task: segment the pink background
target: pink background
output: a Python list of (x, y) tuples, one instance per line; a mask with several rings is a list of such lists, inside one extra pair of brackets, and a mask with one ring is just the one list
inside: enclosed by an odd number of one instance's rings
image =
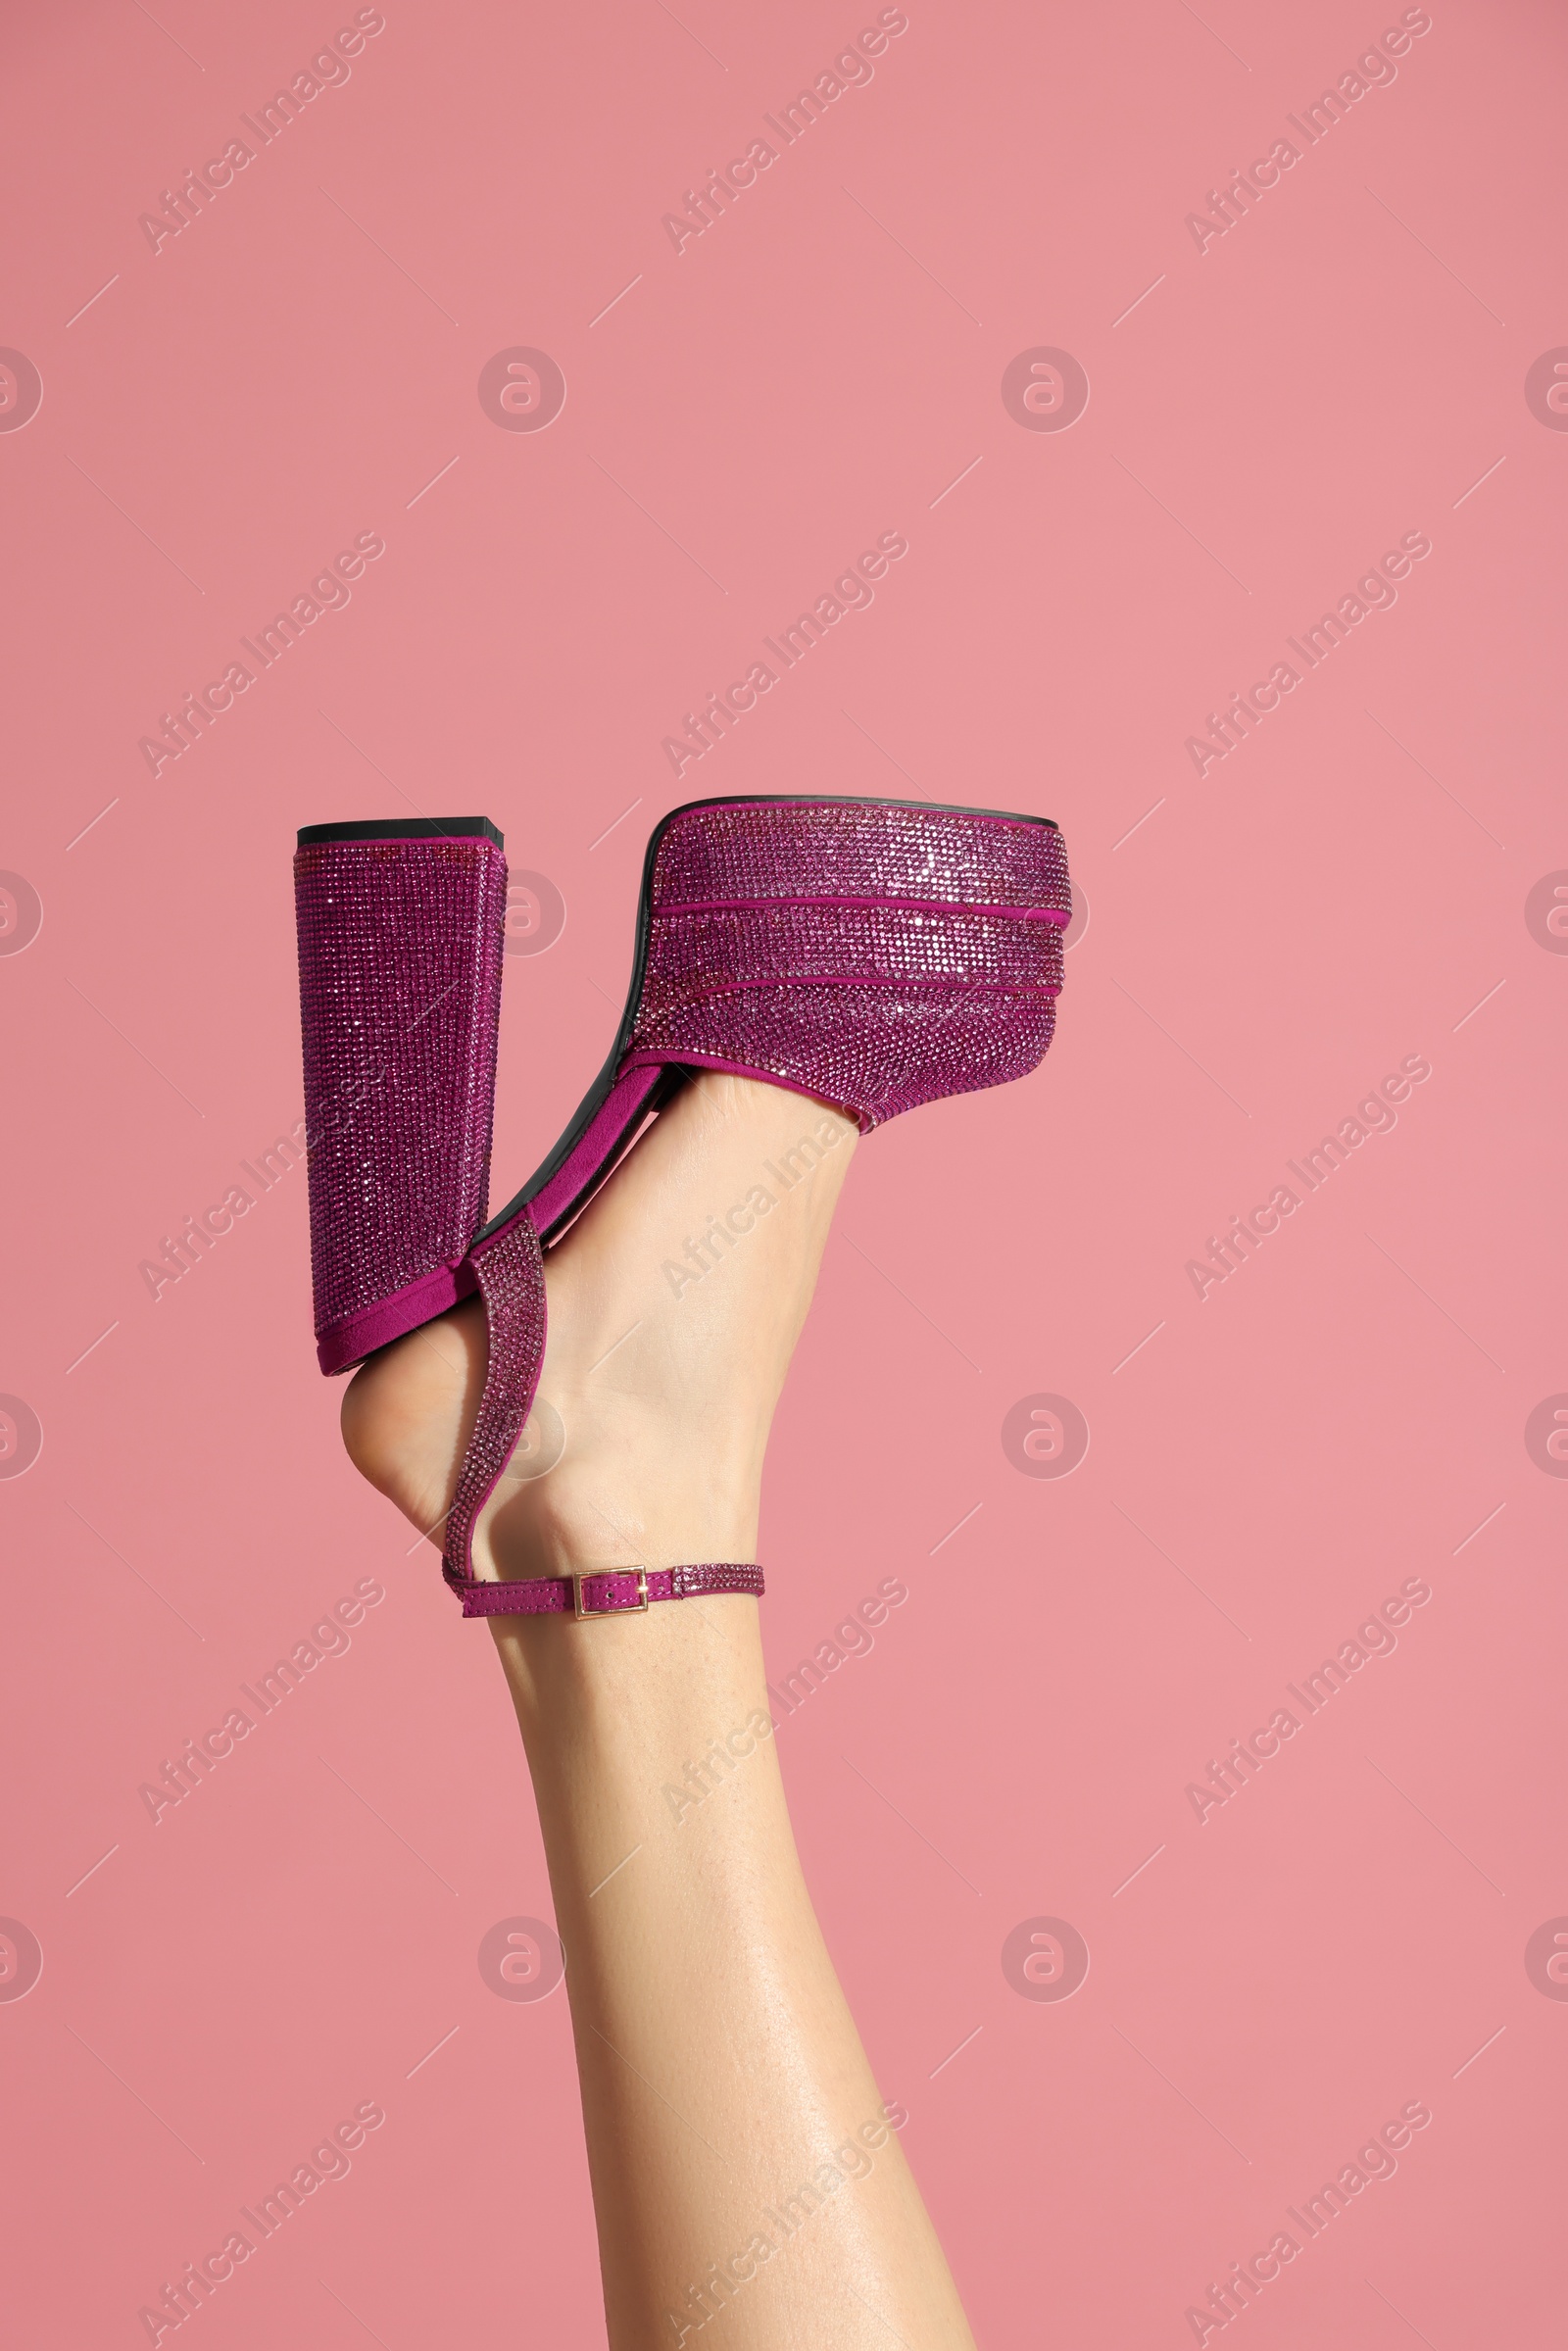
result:
[[(42, 1978), (0, 2017), (10, 2089), (4, 2162), (23, 2245), (4, 2330), (16, 2345), (145, 2341), (136, 2314), (364, 2100), (387, 2121), (202, 2313), (208, 2351), (603, 2339), (565, 2003), (494, 1997), (475, 1953), (498, 1919), (550, 1911), (533, 1815), (494, 1657), (387, 1509), (347, 1472), (311, 1347), (304, 1171), (296, 1169), (156, 1304), (137, 1267), (302, 1114), (288, 859), (302, 821), (485, 810), (568, 909), (558, 943), (507, 964), (496, 1197), (534, 1165), (607, 1048), (625, 984), (642, 842), (665, 807), (710, 792), (907, 794), (1054, 814), (1091, 908), (1042, 1075), (896, 1124), (860, 1154), (769, 1461), (765, 1633), (776, 1681), (890, 1574), (910, 1597), (779, 1732), (793, 1807), (829, 1939), (984, 2345), (1191, 2342), (1186, 2313), (1410, 2101), (1434, 2119), (1248, 2311), (1252, 2351), (1557, 2342), (1565, 2003), (1526, 1941), (1568, 1909), (1560, 1815), (1563, 1469), (1524, 1426), (1560, 1390), (1561, 1080), (1542, 1050), (1568, 969), (1529, 892), (1568, 863), (1560, 776), (1565, 440), (1525, 400), (1526, 369), (1568, 338), (1562, 287), (1564, 24), (1545, 5), (1439, 1), (1397, 69), (1201, 254), (1185, 219), (1400, 17), (1363, 5), (969, 9), (923, 0), (858, 86), (678, 256), (661, 220), (877, 16), (809, 0), (774, 23), (719, 0), (557, 12), (387, 0), (384, 31), (192, 224), (153, 253), (137, 220), (353, 18), (322, 4), (62, 3), (3, 34), (11, 267), (0, 338), (41, 371), (42, 409), (1, 443), (10, 664), (1, 859), (42, 902), (38, 936), (1, 961), (9, 1142), (1, 1388), (38, 1415), (42, 1455), (1, 1490), (8, 1635), (1, 1723), (13, 1824), (0, 1902), (42, 1945)], [(910, 554), (721, 745), (675, 779), (661, 739), (887, 529)], [(152, 776), (137, 742), (364, 530), (387, 552), (195, 746)], [(364, 1577), (386, 1588), (352, 1641), (155, 1827), (137, 1791)], [(1199, 777), (1184, 741), (1411, 531), (1433, 552), (1239, 748)], [(1250, 1786), (1200, 1822), (1186, 1789), (1411, 1577), (1433, 1596)], [(1432, 1074), (1238, 1272), (1200, 1300), (1185, 1266), (1410, 1054)], [(484, 363), (515, 344), (551, 354), (568, 396), (547, 432), (501, 431), (475, 395)], [(1038, 345), (1071, 352), (1093, 390), (1070, 431), (1022, 430), (999, 395), (1007, 363)], [(1041, 1392), (1072, 1399), (1092, 1440), (1070, 1478), (1021, 1476), (1000, 1439), (1009, 1409)], [(1065, 2002), (1020, 1997), (1002, 1945), (1042, 1915), (1083, 1935), (1090, 1975)]]

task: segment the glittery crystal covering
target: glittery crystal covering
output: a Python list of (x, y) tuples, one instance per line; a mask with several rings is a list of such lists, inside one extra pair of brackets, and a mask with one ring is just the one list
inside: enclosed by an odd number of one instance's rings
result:
[(486, 1210), (507, 882), (505, 855), (487, 838), (345, 840), (302, 847), (295, 860), (316, 1329), (318, 1337), (435, 1269), (461, 1260)]
[(461, 1469), (454, 1500), (448, 1515), (444, 1550), (444, 1572), (448, 1582), (461, 1590), (472, 1580), (471, 1543), (473, 1524), (510, 1459), (533, 1402), (546, 1337), (546, 1298), (540, 1242), (527, 1208), (475, 1251), (472, 1260), (487, 1314), (489, 1360), (476, 1421)]
[(1034, 1069), (1050, 1045), (1062, 970), (1061, 933), (1072, 907), (1065, 854), (1057, 829), (1043, 822), (900, 805), (839, 802), (719, 803), (679, 813), (666, 828), (656, 858), (644, 987), (626, 1065), (654, 1058), (748, 1068), (854, 1110), (864, 1130), (931, 1099), (1009, 1081)]
[(805, 799), (703, 804), (674, 815), (661, 842), (653, 883), (656, 905), (820, 895), (843, 898), (938, 900), (957, 906), (1052, 906), (1070, 912), (1066, 857), (1058, 829), (1043, 820), (887, 802)]
[[(637, 1570), (610, 1568), (585, 1574), (579, 1580), (582, 1615), (590, 1617), (636, 1612), (645, 1602), (733, 1593), (761, 1597), (766, 1590), (762, 1570), (755, 1564), (704, 1563), (648, 1572), (640, 1585)], [(503, 1614), (578, 1614), (573, 1583), (569, 1577), (546, 1577), (501, 1584), (478, 1580), (463, 1588), (463, 1612), (467, 1617)]]
[[(1043, 821), (882, 803), (797, 801), (702, 804), (667, 820), (654, 860), (640, 992), (621, 1071), (669, 1063), (749, 1070), (844, 1106), (867, 1129), (923, 1102), (1018, 1078), (1036, 1066), (1051, 1042), (1071, 896), (1061, 835)], [(333, 841), (301, 848), (296, 866), (317, 1328), (354, 1345), (433, 1305), (428, 1278), (449, 1267), (484, 1295), (489, 1337), (487, 1379), (446, 1527), (444, 1572), (470, 1614), (557, 1609), (564, 1596), (541, 1584), (491, 1586), (472, 1579), (472, 1527), (508, 1463), (533, 1403), (547, 1333), (540, 1234), (528, 1205), (475, 1246), (486, 1203), (507, 878), (504, 856), (488, 839)], [(660, 1572), (654, 1597), (762, 1587), (755, 1567), (706, 1566)], [(636, 1598), (635, 1579), (600, 1578), (617, 1612)], [(612, 1118), (613, 1158), (624, 1121)]]

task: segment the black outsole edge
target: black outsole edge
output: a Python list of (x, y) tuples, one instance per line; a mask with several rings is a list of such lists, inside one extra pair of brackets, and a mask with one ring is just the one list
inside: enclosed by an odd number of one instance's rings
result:
[[(701, 808), (733, 806), (795, 805), (845, 803), (885, 808), (916, 808), (938, 812), (999, 817), (1008, 821), (1033, 823), (1060, 831), (1054, 819), (963, 806), (837, 794), (766, 795), (721, 795), (688, 803), (668, 811), (654, 828), (645, 853), (639, 892), (633, 965), (626, 1003), (611, 1053), (561, 1138), (519, 1191), (475, 1233), (469, 1249), (501, 1230), (543, 1189), (575, 1148), (612, 1090), (615, 1073), (633, 1031), (644, 980), (651, 924), (651, 883), (657, 855), (665, 831), (677, 818)], [(599, 1179), (596, 1172), (573, 1200), (539, 1238), (543, 1244), (576, 1214)], [(629, 1138), (630, 1129), (619, 1138), (604, 1165), (612, 1163)], [(634, 1127), (660, 1102), (658, 1097), (635, 1115)]]
[(334, 843), (388, 839), (432, 840), (483, 837), (504, 850), (504, 836), (491, 820), (482, 816), (378, 821), (361, 821), (306, 826), (297, 833), (298, 848)]

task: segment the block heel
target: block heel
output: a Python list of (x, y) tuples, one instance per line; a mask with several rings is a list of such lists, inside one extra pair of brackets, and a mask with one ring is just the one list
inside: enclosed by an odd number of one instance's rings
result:
[(299, 833), (295, 871), (316, 1337), (322, 1372), (339, 1373), (475, 1290), (468, 1249), (487, 1208), (507, 883), (503, 837), (485, 817), (311, 826)]

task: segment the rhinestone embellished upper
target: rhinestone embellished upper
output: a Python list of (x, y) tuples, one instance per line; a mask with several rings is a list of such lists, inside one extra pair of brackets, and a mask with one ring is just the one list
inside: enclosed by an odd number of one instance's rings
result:
[(1036, 1066), (1050, 1044), (1062, 972), (1061, 932), (1072, 906), (1064, 847), (1057, 829), (1041, 821), (874, 803), (799, 801), (714, 804), (679, 812), (667, 825), (655, 859), (646, 973), (627, 1066), (653, 1058), (752, 1070), (853, 1109), (864, 1129), (927, 1101), (1018, 1078)]

